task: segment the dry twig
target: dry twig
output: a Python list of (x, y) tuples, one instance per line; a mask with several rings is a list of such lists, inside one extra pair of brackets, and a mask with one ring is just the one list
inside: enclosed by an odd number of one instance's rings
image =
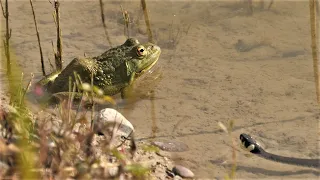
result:
[(105, 21), (104, 10), (104, 5), (102, 0), (99, 0), (100, 4), (101, 18), (103, 26), (107, 40), (110, 46), (111, 48), (112, 46), (112, 44), (108, 33)]
[(126, 12), (120, 4), (120, 7), (122, 12), (124, 23), (124, 35), (128, 38), (130, 37), (129, 30), (130, 17), (127, 11)]
[(141, 5), (144, 13), (145, 21), (147, 28), (148, 37), (149, 41), (150, 42), (154, 43), (153, 39), (152, 30), (151, 32), (151, 27), (148, 15), (147, 8), (145, 0), (141, 0)]
[(57, 51), (54, 50), (55, 62), (56, 66), (56, 70), (62, 70), (62, 40), (61, 36), (60, 19), (60, 10), (59, 12), (60, 2), (58, 0), (54, 0), (54, 1), (53, 5), (55, 10), (53, 14), (53, 17), (56, 25), (57, 31)]
[(33, 15), (34, 22), (37, 36), (39, 49), (40, 52), (41, 64), (43, 76), (46, 76), (44, 64), (42, 49), (41, 44), (39, 33), (37, 23), (34, 9), (33, 5), (32, 0), (30, 0), (30, 3)]
[(317, 1), (315, 0), (309, 0), (310, 13), (310, 17), (311, 35), (311, 39), (312, 43), (311, 45), (312, 49), (313, 63), (315, 80), (316, 90), (317, 101), (319, 104), (320, 106), (320, 79), (319, 68), (320, 66), (318, 56), (318, 33), (317, 35), (318, 29), (318, 25), (319, 25), (317, 20), (316, 11)]
[(5, 39), (3, 43), (4, 43), (6, 59), (7, 59), (7, 74), (11, 74), (11, 66), (10, 49), (10, 43), (9, 41), (11, 37), (12, 29), (9, 28), (9, 9), (8, 0), (5, 0), (5, 9), (4, 9), (2, 1), (0, 0), (1, 7), (3, 12), (3, 15), (6, 21), (6, 30)]

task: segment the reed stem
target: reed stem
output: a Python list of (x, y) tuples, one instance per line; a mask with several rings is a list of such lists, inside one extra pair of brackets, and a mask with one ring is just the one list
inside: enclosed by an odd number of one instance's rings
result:
[(151, 27), (148, 14), (147, 9), (146, 3), (145, 0), (141, 0), (141, 5), (144, 13), (145, 21), (147, 28), (147, 30), (149, 42), (154, 43), (153, 39), (152, 30), (151, 32)]
[(315, 0), (309, 0), (310, 14), (311, 40), (311, 44), (313, 60), (314, 73), (315, 79), (316, 91), (317, 101), (320, 106), (320, 79), (319, 70), (320, 66), (318, 56), (318, 32), (317, 32), (319, 27), (318, 26), (319, 24), (317, 20), (317, 16), (316, 11), (317, 1)]
[(33, 15), (34, 22), (35, 26), (36, 32), (38, 43), (40, 54), (41, 65), (42, 71), (43, 76), (46, 76), (44, 62), (42, 49), (41, 44), (39, 33), (37, 23), (34, 9), (33, 5), (32, 0), (30, 0), (30, 3)]
[(55, 52), (54, 53), (55, 58), (56, 70), (62, 70), (62, 40), (61, 36), (60, 19), (60, 2), (58, 0), (54, 0), (54, 8), (55, 10), (53, 15), (56, 26), (57, 36), (57, 42), (56, 47), (57, 45), (57, 51)]
[(4, 43), (6, 59), (7, 59), (7, 74), (10, 75), (11, 73), (11, 65), (10, 48), (10, 41), (9, 41), (11, 37), (11, 33), (12, 31), (9, 26), (9, 9), (8, 0), (5, 0), (5, 10), (4, 8), (1, 0), (0, 1), (1, 6), (3, 13), (3, 15), (6, 21), (6, 30), (5, 39), (3, 43)]
[(111, 48), (112, 46), (112, 45), (107, 29), (105, 21), (104, 10), (104, 5), (102, 0), (99, 0), (100, 6), (101, 17), (102, 23), (105, 33), (107, 40), (110, 46)]

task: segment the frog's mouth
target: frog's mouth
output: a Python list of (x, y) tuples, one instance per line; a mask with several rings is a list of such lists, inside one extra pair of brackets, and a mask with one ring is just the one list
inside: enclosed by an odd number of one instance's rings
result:
[(137, 78), (144, 74), (146, 72), (150, 70), (157, 62), (159, 58), (159, 56), (153, 61), (152, 62), (152, 63), (148, 65), (143, 69), (140, 71), (136, 72), (136, 76), (135, 74), (136, 78)]
[(149, 59), (153, 59), (153, 61), (149, 61), (152, 63), (146, 65), (143, 69), (137, 72), (136, 74), (139, 76), (145, 73), (145, 72), (150, 70), (157, 62), (160, 56), (161, 52), (160, 48), (157, 48), (155, 52), (150, 55)]
[(150, 64), (151, 65), (145, 66), (147, 67), (142, 70), (138, 72), (140, 74), (145, 72), (151, 69), (157, 62), (159, 58), (159, 57), (154, 61)]

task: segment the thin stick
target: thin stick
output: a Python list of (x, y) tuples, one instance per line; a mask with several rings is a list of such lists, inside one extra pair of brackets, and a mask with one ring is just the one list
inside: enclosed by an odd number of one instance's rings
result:
[(62, 70), (62, 40), (61, 36), (60, 19), (60, 14), (59, 10), (60, 4), (58, 0), (54, 0), (54, 7), (55, 11), (53, 15), (57, 30), (57, 50), (54, 55), (55, 57), (55, 61), (57, 71), (58, 70)]
[(318, 25), (316, 13), (316, 0), (309, 0), (310, 14), (310, 19), (311, 33), (311, 37), (312, 43), (311, 45), (312, 49), (313, 63), (315, 80), (316, 90), (317, 101), (320, 106), (320, 79), (319, 68), (320, 66), (318, 58), (318, 46), (317, 48), (318, 42), (317, 40), (318, 36), (317, 31)]
[(140, 25), (140, 24), (139, 20), (140, 22), (140, 18), (141, 20), (143, 16), (142, 8), (140, 4), (139, 8), (140, 8), (138, 12), (138, 16), (137, 17), (139, 18), (136, 18), (135, 22), (134, 22), (137, 27), (138, 30)]
[(54, 71), (54, 67), (52, 63), (51, 62), (50, 58), (48, 58), (48, 61), (50, 66), (50, 70), (53, 71)]
[(104, 7), (103, 1), (101, 0), (99, 0), (100, 4), (101, 18), (103, 26), (107, 40), (111, 48), (112, 46), (112, 44), (108, 33), (106, 24), (105, 21), (104, 10), (103, 6)]
[(253, 13), (253, 7), (252, 0), (248, 0), (247, 2), (248, 6), (248, 11), (249, 15), (252, 15)]
[(46, 76), (44, 63), (42, 50), (40, 38), (37, 24), (35, 13), (33, 5), (32, 0), (30, 0), (30, 3), (33, 15), (34, 22), (37, 36), (39, 49), (40, 53), (41, 63), (41, 65), (43, 76)]
[(129, 32), (129, 28), (130, 18), (128, 12), (124, 10), (122, 6), (120, 5), (121, 10), (122, 12), (124, 23), (124, 34), (128, 39), (130, 36)]
[(94, 122), (95, 124), (94, 119), (94, 113), (95, 107), (94, 109), (95, 104), (93, 100), (94, 93), (93, 90), (94, 89), (93, 86), (93, 76), (94, 76), (92, 72), (91, 75), (91, 100), (92, 104), (91, 113), (91, 127), (90, 125), (92, 131), (94, 127)]
[(156, 122), (155, 104), (154, 100), (155, 98), (155, 94), (153, 90), (152, 89), (150, 96), (151, 94), (150, 98), (151, 102), (151, 111), (152, 127), (152, 132), (151, 137), (154, 138), (156, 137), (156, 132), (157, 134), (158, 128)]
[(271, 0), (268, 7), (268, 10), (270, 10), (272, 5), (273, 5), (274, 1), (272, 0)]
[(153, 41), (153, 37), (151, 29), (151, 27), (148, 15), (147, 8), (145, 0), (141, 0), (141, 5), (144, 13), (145, 21), (147, 28), (147, 30), (149, 42), (153, 42), (151, 43), (155, 42)]
[(4, 44), (5, 49), (5, 53), (7, 61), (7, 74), (11, 74), (11, 66), (10, 49), (10, 43), (9, 41), (11, 37), (11, 33), (12, 31), (9, 27), (9, 11), (8, 0), (5, 1), (5, 9), (4, 11), (3, 5), (1, 0), (0, 1), (1, 6), (3, 13), (3, 15), (6, 20), (6, 32)]

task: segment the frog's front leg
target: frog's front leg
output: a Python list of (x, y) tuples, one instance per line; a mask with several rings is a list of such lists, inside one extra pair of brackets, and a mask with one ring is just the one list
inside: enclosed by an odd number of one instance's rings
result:
[(132, 98), (133, 96), (132, 91), (133, 93), (133, 87), (135, 79), (135, 77), (136, 73), (134, 71), (130, 76), (129, 82), (126, 85), (121, 91), (121, 98), (124, 99)]

